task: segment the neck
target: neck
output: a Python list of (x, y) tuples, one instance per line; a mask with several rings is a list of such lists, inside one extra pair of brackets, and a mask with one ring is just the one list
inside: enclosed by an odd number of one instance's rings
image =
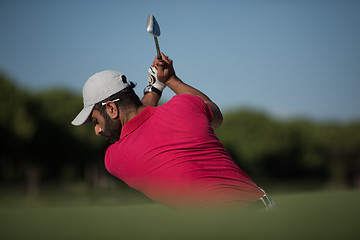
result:
[(129, 121), (139, 114), (145, 107), (146, 106), (142, 105), (141, 106), (129, 110), (124, 112), (120, 111), (120, 120), (122, 125), (126, 124)]

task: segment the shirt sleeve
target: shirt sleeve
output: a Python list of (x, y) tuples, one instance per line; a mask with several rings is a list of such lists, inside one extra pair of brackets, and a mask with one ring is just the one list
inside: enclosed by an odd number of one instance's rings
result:
[(186, 113), (186, 111), (197, 112), (195, 113), (204, 114), (207, 118), (210, 124), (211, 123), (213, 119), (213, 114), (209, 106), (199, 97), (194, 95), (186, 94), (179, 94), (181, 95), (176, 95), (171, 99), (172, 104), (176, 104), (177, 108), (177, 109), (181, 110), (180, 109)]

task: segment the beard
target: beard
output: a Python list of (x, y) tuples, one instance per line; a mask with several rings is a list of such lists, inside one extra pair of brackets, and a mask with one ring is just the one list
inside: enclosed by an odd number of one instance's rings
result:
[(115, 119), (115, 120), (110, 118), (106, 112), (104, 115), (105, 123), (104, 130), (99, 134), (104, 137), (112, 144), (119, 140), (121, 132), (122, 126), (119, 118)]

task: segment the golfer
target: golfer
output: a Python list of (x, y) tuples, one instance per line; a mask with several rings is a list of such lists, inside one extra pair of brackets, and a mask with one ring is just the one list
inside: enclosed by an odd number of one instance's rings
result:
[[(95, 133), (108, 139), (113, 144), (108, 147), (105, 156), (105, 166), (110, 173), (155, 201), (174, 207), (191, 206), (216, 206), (229, 205), (244, 206), (254, 202), (260, 202), (264, 207), (271, 207), (273, 203), (266, 195), (264, 191), (257, 186), (244, 171), (239, 168), (214, 133), (214, 129), (220, 126), (223, 120), (222, 114), (217, 105), (213, 102), (202, 92), (186, 84), (176, 76), (173, 66), (173, 61), (162, 53), (162, 61), (155, 59), (149, 71), (149, 86), (145, 88), (142, 100), (133, 92), (134, 84), (127, 81), (125, 76), (119, 72), (108, 70), (97, 73), (89, 78), (83, 88), (83, 95), (84, 107), (71, 124), (78, 126), (92, 121), (94, 125)], [(164, 87), (169, 87), (176, 95), (169, 101), (161, 106), (157, 105)]]

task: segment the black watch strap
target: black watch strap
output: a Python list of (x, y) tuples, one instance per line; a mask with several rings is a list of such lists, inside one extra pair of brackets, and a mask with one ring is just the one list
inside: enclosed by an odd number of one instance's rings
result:
[(151, 85), (147, 85), (149, 86), (145, 87), (144, 92), (144, 94), (151, 93), (149, 92), (154, 92), (160, 95), (161, 97), (162, 93), (159, 89), (158, 89)]

